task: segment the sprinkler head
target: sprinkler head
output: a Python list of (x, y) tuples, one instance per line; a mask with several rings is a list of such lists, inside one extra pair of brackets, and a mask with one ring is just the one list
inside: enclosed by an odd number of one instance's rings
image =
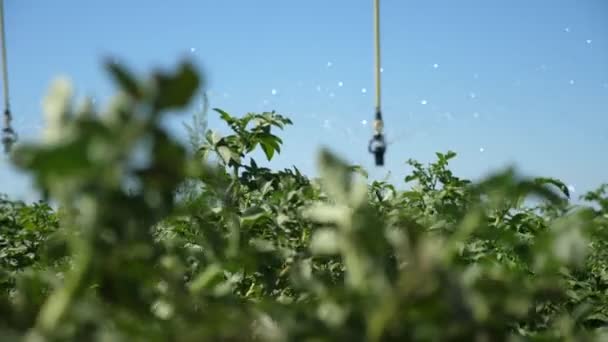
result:
[(11, 151), (12, 147), (17, 140), (17, 136), (13, 129), (9, 127), (2, 129), (2, 138), (1, 138), (5, 153), (9, 153)]
[(384, 137), (382, 134), (375, 134), (369, 143), (368, 149), (370, 153), (374, 154), (376, 166), (384, 166), (384, 154), (386, 150), (386, 145)]

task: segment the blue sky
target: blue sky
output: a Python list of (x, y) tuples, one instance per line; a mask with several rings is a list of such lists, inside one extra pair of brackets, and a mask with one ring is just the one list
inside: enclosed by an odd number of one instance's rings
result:
[[(372, 0), (296, 0), (148, 1), (6, 0), (5, 9), (12, 107), (15, 127), (24, 139), (36, 139), (42, 126), (41, 100), (54, 76), (67, 75), (73, 80), (78, 96), (93, 96), (102, 107), (114, 91), (100, 64), (105, 56), (115, 56), (141, 74), (155, 67), (172, 67), (182, 56), (194, 59), (207, 76), (211, 105), (235, 114), (273, 109), (292, 118), (295, 123), (284, 132), (284, 152), (270, 164), (274, 167), (297, 166), (306, 173), (314, 174), (317, 150), (327, 145), (353, 163), (362, 164), (376, 178), (391, 172), (391, 181), (400, 182), (407, 171), (405, 162), (409, 157), (425, 162), (432, 160), (436, 151), (453, 150), (459, 154), (452, 166), (458, 175), (476, 179), (503, 166), (514, 165), (525, 174), (558, 177), (574, 187), (577, 195), (608, 180), (608, 13), (607, 0), (382, 0), (383, 106), (389, 145), (386, 168), (376, 169), (365, 147), (372, 131), (368, 123), (373, 117)], [(15, 173), (3, 158), (0, 167), (0, 191), (17, 198), (28, 198), (30, 193), (26, 177)], [(209, 128), (226, 130), (210, 112)], [(176, 121), (172, 123), (176, 133), (185, 134)]]

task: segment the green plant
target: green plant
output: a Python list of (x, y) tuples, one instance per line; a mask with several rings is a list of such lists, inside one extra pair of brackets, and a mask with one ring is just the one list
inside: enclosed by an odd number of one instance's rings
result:
[(50, 120), (45, 143), (21, 146), (14, 152), (14, 163), (34, 177), (37, 186), (59, 205), (57, 213), (44, 203), (29, 204), (0, 200), (0, 305), (0, 337), (4, 340), (125, 340), (166, 341), (235, 340), (289, 341), (293, 340), (412, 341), (602, 340), (608, 316), (606, 234), (608, 222), (606, 185), (584, 196), (591, 206), (569, 204), (567, 186), (552, 178), (523, 178), (510, 168), (476, 183), (454, 176), (448, 165), (455, 152), (437, 153), (437, 160), (427, 165), (409, 159), (413, 171), (404, 178), (413, 187), (402, 191), (385, 181), (367, 181), (367, 172), (322, 148), (318, 160), (320, 179), (309, 179), (296, 168), (273, 170), (260, 166), (250, 155), (259, 148), (268, 161), (281, 152), (282, 140), (275, 132), (293, 123), (277, 112), (249, 113), (240, 117), (215, 109), (232, 132), (222, 138), (199, 121), (189, 128), (193, 154), (168, 134), (161, 123), (164, 116), (185, 107), (205, 85), (191, 64), (182, 62), (174, 72), (158, 71), (147, 80), (138, 78), (119, 65), (111, 63), (106, 66), (120, 90), (109, 110), (98, 114), (89, 105), (74, 111), (68, 85), (60, 82), (52, 90), (46, 105)]

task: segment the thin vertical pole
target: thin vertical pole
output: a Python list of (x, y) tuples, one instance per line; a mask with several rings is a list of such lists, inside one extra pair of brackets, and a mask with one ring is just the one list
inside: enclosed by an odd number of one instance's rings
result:
[(7, 63), (6, 42), (5, 30), (4, 11), (4, 1), (0, 0), (0, 30), (2, 65), (3, 89), (4, 103), (3, 124), (2, 135), (1, 139), (5, 152), (8, 153), (16, 140), (16, 135), (11, 126), (12, 116), (10, 111), (9, 82)]
[(381, 104), (381, 72), (380, 37), (380, 7), (379, 0), (373, 0), (374, 28), (374, 46), (375, 60), (374, 64), (375, 86), (375, 118), (373, 126), (374, 134), (368, 145), (368, 149), (375, 157), (375, 162), (376, 166), (384, 166), (384, 155), (386, 151), (386, 145), (383, 133), (384, 124), (382, 119)]
[[(3, 94), (4, 98), (5, 112), (10, 112), (9, 86), (8, 74), (7, 65), (6, 40), (5, 32), (4, 11), (4, 1), (0, 0), (0, 28), (1, 48), (2, 59), (3, 87)], [(7, 124), (4, 125), (7, 126)]]
[(381, 121), (381, 65), (380, 32), (380, 14), (379, 16), (380, 7), (379, 0), (374, 0), (374, 32), (375, 66), (375, 99), (376, 119)]

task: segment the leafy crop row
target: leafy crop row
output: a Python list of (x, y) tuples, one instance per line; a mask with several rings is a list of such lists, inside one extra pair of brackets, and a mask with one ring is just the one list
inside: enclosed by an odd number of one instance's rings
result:
[[(583, 196), (589, 205), (571, 205), (567, 186), (552, 178), (523, 178), (510, 168), (477, 183), (456, 177), (448, 167), (455, 152), (437, 153), (437, 160), (427, 166), (409, 159), (413, 171), (404, 178), (412, 186), (402, 191), (383, 181), (367, 181), (365, 171), (340, 159), (328, 150), (321, 150), (318, 157), (319, 179), (309, 179), (296, 168), (275, 171), (259, 166), (249, 154), (259, 148), (269, 160), (281, 151), (282, 141), (276, 133), (293, 123), (275, 112), (249, 113), (240, 117), (218, 109), (214, 110), (233, 132), (225, 137), (206, 129), (192, 151), (174, 139), (161, 124), (163, 117), (185, 107), (205, 84), (192, 65), (182, 62), (174, 72), (158, 71), (144, 81), (115, 63), (107, 65), (120, 90), (108, 110), (97, 112), (91, 105), (73, 109), (69, 85), (59, 82), (46, 102), (48, 121), (44, 143), (24, 145), (13, 153), (14, 164), (35, 178), (36, 186), (59, 206), (56, 212), (44, 202), (28, 205), (2, 198), (0, 202), (0, 340), (151, 341), (409, 341), (602, 340), (608, 319), (608, 251), (608, 185)], [(523, 203), (535, 197), (534, 206)]]

